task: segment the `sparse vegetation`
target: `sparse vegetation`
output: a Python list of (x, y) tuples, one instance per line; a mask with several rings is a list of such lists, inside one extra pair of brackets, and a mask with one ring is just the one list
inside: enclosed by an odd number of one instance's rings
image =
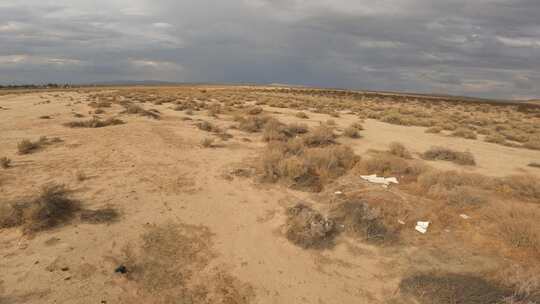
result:
[(49, 139), (49, 138), (45, 136), (41, 136), (37, 141), (33, 141), (26, 139), (23, 140), (19, 142), (17, 146), (18, 152), (20, 155), (28, 154), (32, 153), (43, 148), (44, 146), (49, 145), (63, 141), (59, 138), (53, 138)]
[(429, 160), (438, 160), (449, 161), (461, 165), (473, 166), (476, 165), (476, 162), (473, 154), (467, 151), (463, 152), (455, 151), (448, 148), (442, 147), (433, 147), (428, 150), (422, 154), (422, 158)]
[(471, 130), (464, 128), (458, 128), (453, 132), (450, 134), (455, 137), (460, 137), (468, 139), (477, 139), (477, 136), (475, 132)]
[(352, 126), (350, 126), (343, 131), (343, 135), (344, 135), (350, 138), (359, 138), (360, 136), (360, 135), (357, 128)]
[(75, 121), (69, 122), (64, 124), (64, 126), (71, 128), (103, 128), (103, 127), (119, 125), (124, 124), (122, 120), (114, 118), (110, 118), (103, 120), (95, 117), (91, 119), (84, 121)]
[(395, 156), (407, 159), (412, 159), (412, 155), (404, 145), (398, 142), (391, 142), (389, 146), (389, 153)]
[(0, 158), (0, 167), (4, 169), (8, 169), (11, 165), (11, 159), (7, 157), (6, 158), (5, 156)]
[(298, 118), (303, 119), (307, 119), (310, 117), (304, 112), (298, 112), (294, 115)]
[(336, 232), (334, 222), (324, 217), (318, 212), (311, 208), (301, 203), (287, 209), (286, 236), (292, 243), (304, 248), (323, 248), (333, 246), (333, 242)]

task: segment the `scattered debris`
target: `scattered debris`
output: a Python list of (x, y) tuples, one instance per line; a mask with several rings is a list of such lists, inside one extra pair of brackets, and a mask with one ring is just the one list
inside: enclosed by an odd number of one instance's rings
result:
[(399, 183), (396, 177), (391, 177), (387, 178), (383, 177), (379, 177), (375, 174), (371, 175), (365, 175), (359, 176), (363, 179), (372, 183), (381, 184), (386, 188), (387, 187), (392, 183), (395, 184), (399, 184)]
[(322, 248), (331, 246), (333, 243), (333, 239), (336, 233), (334, 222), (326, 218), (315, 210), (301, 203), (287, 209), (287, 228), (286, 237), (293, 243), (304, 248)]
[(466, 220), (471, 218), (469, 217), (471, 216), (469, 216), (465, 214), (460, 214), (460, 216), (461, 218)]
[(415, 229), (417, 231), (423, 234), (425, 234), (427, 231), (430, 224), (430, 222), (428, 221), (418, 221), (416, 226)]

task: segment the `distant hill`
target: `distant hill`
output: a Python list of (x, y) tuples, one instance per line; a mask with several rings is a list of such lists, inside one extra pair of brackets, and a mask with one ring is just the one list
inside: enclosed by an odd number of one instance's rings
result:
[(177, 85), (181, 83), (165, 81), (153, 80), (143, 80), (139, 81), (133, 80), (117, 80), (115, 81), (94, 82), (90, 83), (84, 85), (103, 86), (142, 86), (149, 85), (147, 86), (158, 85)]

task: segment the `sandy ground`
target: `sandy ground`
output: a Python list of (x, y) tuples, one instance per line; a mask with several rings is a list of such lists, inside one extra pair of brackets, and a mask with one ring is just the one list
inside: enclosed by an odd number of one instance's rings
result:
[[(0, 102), (0, 156), (7, 156), (13, 160), (13, 168), (0, 171), (0, 203), (36, 193), (42, 185), (51, 182), (65, 184), (87, 208), (114, 207), (121, 212), (120, 221), (110, 224), (93, 225), (74, 221), (71, 225), (25, 237), (16, 228), (0, 230), (0, 303), (131, 303), (144, 293), (114, 270), (122, 261), (122, 251), (125, 246), (139, 243), (141, 234), (152, 226), (173, 222), (206, 227), (211, 231), (211, 249), (215, 256), (204, 271), (210, 273), (224, 273), (233, 278), (235, 289), (244, 300), (248, 298), (254, 303), (383, 303), (396, 292), (401, 277), (415, 262), (433, 258), (422, 255), (421, 248), (407, 247), (398, 249), (376, 247), (345, 238), (332, 250), (304, 250), (292, 244), (283, 236), (284, 208), (300, 201), (313, 201), (314, 196), (275, 185), (258, 184), (254, 179), (231, 176), (230, 170), (250, 164), (264, 147), (258, 136), (234, 130), (229, 131), (234, 137), (215, 148), (201, 148), (200, 142), (207, 134), (193, 126), (193, 121), (182, 121), (183, 114), (168, 109), (169, 105), (154, 106), (162, 112), (162, 120), (156, 120), (135, 116), (121, 116), (127, 124), (97, 129), (71, 129), (60, 125), (73, 119), (72, 111), (87, 115), (89, 108), (84, 104), (73, 104), (85, 95), (67, 91), (56, 98), (47, 93), (1, 96)], [(495, 176), (527, 172), (540, 176), (540, 170), (527, 168), (526, 164), (539, 159), (539, 151), (510, 148), (488, 143), (424, 133), (424, 127), (403, 127), (367, 120), (364, 124), (363, 139), (342, 139), (360, 155), (371, 149), (385, 150), (391, 141), (405, 142), (413, 152), (422, 152), (435, 144), (473, 152), (479, 165), (470, 171)], [(41, 136), (59, 137), (65, 141), (28, 155), (16, 155), (17, 143), (23, 138), (36, 139)], [(471, 257), (461, 267), (496, 269), (497, 265), (486, 258), (479, 262)], [(288, 109), (271, 109), (283, 114), (275, 114), (281, 121), (297, 121)], [(310, 114), (310, 119), (303, 121), (313, 125), (328, 119), (328, 115)], [(341, 128), (356, 120), (353, 116), (344, 115), (335, 119)], [(450, 163), (433, 162), (433, 166), (448, 169), (459, 169)], [(203, 117), (222, 126), (232, 126), (231, 121)], [(115, 105), (106, 112), (120, 112), (121, 108)], [(80, 182), (76, 177), (80, 172), (88, 177)], [(208, 280), (206, 285), (219, 284), (217, 280)], [(159, 301), (148, 297), (145, 304)], [(43, 115), (50, 115), (52, 119), (37, 119)], [(244, 303), (240, 300), (222, 303)], [(41, 103), (48, 98), (51, 103)]]

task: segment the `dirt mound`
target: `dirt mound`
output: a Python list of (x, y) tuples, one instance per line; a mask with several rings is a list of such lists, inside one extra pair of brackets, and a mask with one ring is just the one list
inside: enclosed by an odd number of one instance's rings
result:
[(287, 229), (286, 236), (293, 243), (304, 248), (325, 248), (333, 246), (333, 241), (337, 231), (333, 221), (323, 217), (320, 213), (301, 203), (287, 209), (287, 220), (286, 225)]

